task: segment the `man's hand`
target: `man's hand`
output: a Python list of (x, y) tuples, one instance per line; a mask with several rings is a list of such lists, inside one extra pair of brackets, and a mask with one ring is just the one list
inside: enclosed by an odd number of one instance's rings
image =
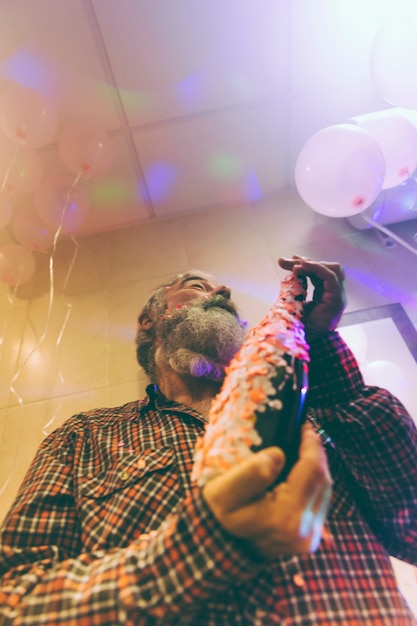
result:
[(332, 481), (328, 469), (326, 456), (318, 437), (310, 424), (304, 424), (298, 460), (285, 481), (268, 491), (284, 466), (284, 454), (279, 448), (269, 448), (255, 454), (244, 462), (208, 482), (203, 489), (203, 496), (213, 513), (224, 529), (236, 537), (247, 541), (248, 548), (251, 552), (268, 560), (281, 556), (312, 552), (317, 549), (330, 502)]
[(279, 265), (284, 269), (293, 271), (296, 275), (309, 277), (314, 287), (312, 301), (305, 304), (303, 318), (307, 339), (311, 339), (316, 336), (335, 329), (342, 315), (347, 303), (344, 285), (344, 272), (342, 267), (339, 263), (314, 261), (308, 258), (294, 255), (292, 259), (282, 258), (278, 260)]

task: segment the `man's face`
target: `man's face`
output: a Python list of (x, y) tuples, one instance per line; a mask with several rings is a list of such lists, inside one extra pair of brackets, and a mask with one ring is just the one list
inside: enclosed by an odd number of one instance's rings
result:
[(230, 362), (242, 344), (245, 332), (244, 325), (239, 318), (236, 306), (230, 299), (230, 289), (223, 285), (218, 285), (211, 276), (200, 272), (190, 272), (180, 277), (174, 284), (167, 288), (166, 303), (166, 311), (155, 327), (159, 347), (160, 345), (159, 357), (179, 373), (219, 380), (224, 377), (224, 369)]

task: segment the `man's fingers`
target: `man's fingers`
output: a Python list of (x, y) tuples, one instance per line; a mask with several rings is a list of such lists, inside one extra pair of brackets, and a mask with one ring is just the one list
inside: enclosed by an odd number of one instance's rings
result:
[(296, 275), (308, 277), (314, 288), (311, 301), (304, 304), (304, 321), (308, 340), (312, 339), (319, 334), (335, 329), (346, 306), (346, 296), (344, 286), (345, 275), (342, 266), (336, 262), (315, 261), (306, 257), (295, 255), (290, 259), (281, 257), (278, 261), (279, 265), (285, 269), (293, 271)]
[(314, 275), (323, 281), (331, 279), (336, 279), (339, 281), (345, 281), (345, 276), (343, 268), (338, 262), (315, 261), (309, 258), (295, 255), (291, 259), (282, 257), (277, 260), (281, 268), (288, 270), (293, 270), (295, 266), (298, 272)]
[(220, 508), (225, 512), (231, 512), (264, 495), (265, 491), (275, 480), (283, 468), (285, 461), (285, 456), (281, 449), (274, 447), (258, 452), (233, 468), (214, 478), (205, 485), (203, 495), (215, 514)]

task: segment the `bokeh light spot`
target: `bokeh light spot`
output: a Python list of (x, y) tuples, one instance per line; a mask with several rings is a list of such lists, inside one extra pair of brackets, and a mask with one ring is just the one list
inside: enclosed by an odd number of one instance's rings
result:
[(209, 163), (209, 172), (214, 178), (222, 180), (228, 180), (237, 178), (242, 174), (243, 166), (241, 158), (234, 153), (221, 152), (212, 156), (212, 157)]
[(166, 199), (173, 189), (178, 177), (178, 171), (172, 164), (164, 162), (159, 162), (152, 164), (146, 169), (145, 176), (149, 193), (152, 201), (155, 202), (160, 202)]
[(29, 49), (20, 49), (12, 56), (2, 61), (0, 65), (0, 75), (26, 87), (36, 89), (42, 92), (49, 92), (51, 87), (51, 74), (49, 65), (44, 59), (40, 58), (38, 53)]
[(105, 208), (120, 207), (120, 205), (125, 203), (132, 198), (126, 185), (116, 180), (99, 180), (96, 182), (90, 183), (89, 190), (89, 195), (93, 204)]

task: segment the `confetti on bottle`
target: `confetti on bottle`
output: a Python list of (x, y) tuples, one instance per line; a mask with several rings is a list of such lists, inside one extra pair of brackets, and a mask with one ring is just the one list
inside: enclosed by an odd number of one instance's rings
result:
[(309, 354), (301, 318), (307, 287), (307, 280), (291, 272), (282, 282), (279, 297), (262, 321), (247, 333), (243, 344), (226, 371), (226, 376), (220, 391), (213, 401), (205, 434), (197, 443), (192, 479), (201, 486), (218, 474), (232, 467), (258, 450), (271, 445), (282, 447), (286, 455), (286, 464), (278, 480), (283, 480), (298, 457), (304, 402), (308, 387), (308, 368)]

